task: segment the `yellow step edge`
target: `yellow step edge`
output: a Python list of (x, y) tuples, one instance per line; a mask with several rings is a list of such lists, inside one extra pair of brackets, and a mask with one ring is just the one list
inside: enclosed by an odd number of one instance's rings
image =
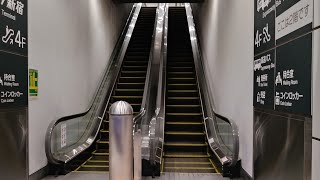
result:
[(104, 163), (108, 163), (110, 161), (100, 160), (90, 160), (87, 162), (91, 162)]
[(145, 73), (147, 71), (123, 71), (120, 73)]
[(168, 92), (199, 92), (196, 90), (168, 90)]
[(96, 155), (102, 155), (100, 156), (105, 155), (109, 155), (109, 153), (98, 153), (94, 152), (91, 154)]
[(187, 170), (214, 170), (214, 168), (212, 167), (207, 167), (209, 168), (203, 167), (165, 167), (165, 169), (171, 169), (182, 170), (186, 169)]
[(219, 172), (217, 167), (216, 167), (213, 162), (209, 157), (209, 160), (211, 164), (214, 168), (216, 172), (220, 174), (220, 172)]
[(167, 164), (212, 164), (209, 162), (164, 162)]
[(100, 144), (109, 144), (109, 141), (99, 140), (95, 141)]
[(194, 74), (194, 72), (167, 72), (170, 74)]
[(100, 130), (100, 132), (104, 133), (108, 133), (110, 131), (108, 130), (102, 130), (104, 129)]
[(94, 151), (90, 154), (97, 155), (109, 155), (109, 153), (97, 153), (97, 150)]
[(92, 168), (107, 168), (110, 166), (104, 165), (84, 165), (81, 167)]
[(167, 84), (170, 86), (195, 86), (197, 84)]
[[(161, 172), (164, 172), (164, 158), (163, 158), (162, 159), (161, 162), (162, 160), (161, 168)], [(165, 153), (163, 151), (163, 157), (165, 156)]]
[(203, 146), (207, 146), (207, 143), (201, 144), (193, 144), (189, 143), (191, 144), (185, 143), (164, 143), (164, 145), (169, 146), (195, 146), (193, 147), (198, 146), (196, 147), (200, 146), (198, 147)]
[(170, 80), (194, 80), (196, 78), (167, 78)]
[(165, 132), (165, 134), (170, 135), (203, 135), (206, 133), (202, 132), (186, 132), (180, 131), (182, 132), (178, 131), (173, 131), (175, 132), (172, 131), (170, 132)]
[(77, 172), (83, 165), (93, 158), (93, 156), (92, 156), (89, 158), (77, 168), (72, 172)]

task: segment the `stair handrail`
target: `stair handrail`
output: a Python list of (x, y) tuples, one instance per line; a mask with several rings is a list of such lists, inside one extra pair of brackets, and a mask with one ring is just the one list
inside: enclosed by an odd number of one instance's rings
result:
[[(198, 86), (204, 121), (205, 126), (205, 130), (208, 142), (210, 148), (219, 159), (222, 165), (233, 166), (236, 164), (239, 158), (239, 134), (238, 127), (235, 122), (231, 119), (218, 114), (214, 110), (213, 98), (209, 90), (209, 86), (208, 78), (206, 78), (205, 67), (203, 63), (198, 41), (191, 7), (189, 3), (185, 3), (185, 7), (186, 11), (191, 42), (197, 77)], [(218, 130), (218, 126), (217, 119), (220, 119), (228, 123), (231, 127), (233, 142), (233, 147), (232, 151), (232, 155), (230, 156), (225, 152), (224, 152), (222, 147), (224, 143), (220, 136), (216, 133), (220, 130)]]
[[(106, 113), (106, 109), (104, 105), (108, 103), (110, 99), (112, 91), (116, 82), (124, 57), (127, 48), (134, 28), (142, 5), (142, 3), (135, 3), (132, 8), (125, 25), (118, 39), (114, 49), (110, 57), (110, 60), (108, 64), (100, 81), (100, 84), (95, 93), (94, 97), (89, 106), (84, 112), (76, 114), (63, 117), (58, 119), (51, 122), (46, 132), (45, 143), (45, 150), (48, 161), (53, 164), (60, 164), (69, 162), (92, 145), (98, 133), (103, 119)], [(63, 153), (59, 153), (59, 155), (54, 155), (52, 151), (52, 146), (51, 141), (53, 137), (55, 128), (62, 122), (66, 122), (72, 120), (76, 118), (84, 117), (88, 115), (88, 123), (85, 129), (89, 129), (88, 131), (84, 131), (80, 138), (74, 143), (66, 146), (62, 149)]]

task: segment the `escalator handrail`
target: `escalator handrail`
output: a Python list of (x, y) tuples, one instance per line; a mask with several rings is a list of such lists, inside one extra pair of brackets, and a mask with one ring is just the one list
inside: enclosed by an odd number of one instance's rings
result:
[[(141, 8), (141, 3), (137, 3), (133, 5), (133, 6), (127, 20), (122, 32), (121, 33), (113, 51), (110, 57), (110, 60), (108, 64), (100, 81), (100, 84), (95, 93), (94, 97), (86, 111), (76, 114), (63, 117), (57, 120), (52, 121), (49, 126), (46, 133), (45, 142), (45, 150), (48, 161), (53, 164), (58, 164), (65, 163), (73, 159), (79, 154), (88, 148), (94, 141), (97, 135), (101, 125), (101, 123), (106, 112), (106, 108), (102, 111), (102, 107), (97, 108), (100, 110), (97, 115), (91, 118), (91, 122), (98, 121), (95, 123), (96, 127), (91, 127), (95, 132), (88, 133), (88, 138), (83, 135), (77, 142), (69, 146), (68, 152), (64, 154), (63, 158), (57, 159), (53, 154), (51, 150), (51, 140), (53, 135), (53, 131), (59, 123), (67, 121), (87, 115), (91, 111), (93, 106), (98, 99), (98, 95), (101, 90), (105, 85), (105, 81), (110, 74), (112, 72), (112, 76), (118, 76), (120, 69), (128, 44), (130, 40), (133, 29)], [(108, 90), (105, 92), (111, 92), (116, 82), (116, 78), (110, 81), (107, 85)], [(111, 71), (114, 65), (118, 70), (116, 73)], [(80, 143), (80, 145), (76, 144), (82, 139), (86, 139), (85, 143)], [(77, 148), (69, 148), (74, 146)], [(110, 97), (106, 100), (109, 101)], [(105, 99), (101, 100), (104, 101)]]
[[(192, 47), (195, 64), (195, 66), (197, 77), (200, 100), (202, 105), (203, 115), (205, 122), (205, 128), (208, 142), (212, 151), (220, 158), (220, 162), (224, 165), (232, 166), (236, 164), (238, 160), (239, 156), (239, 133), (238, 128), (236, 124), (233, 120), (218, 114), (214, 111), (213, 100), (211, 93), (208, 92), (209, 89), (208, 84), (208, 78), (206, 78), (205, 71), (199, 47), (198, 38), (197, 40), (196, 30), (193, 18), (192, 11), (191, 7), (189, 3), (185, 3), (187, 17), (191, 43)], [(232, 130), (233, 144), (233, 148), (232, 157), (228, 157), (221, 149), (221, 143), (217, 134), (217, 125), (216, 118), (219, 118), (224, 121), (230, 124)], [(207, 126), (206, 121), (211, 120), (213, 124), (214, 130)], [(209, 130), (211, 134), (216, 137), (209, 137)], [(221, 154), (222, 153), (225, 155), (221, 156)]]
[(150, 53), (150, 58), (149, 62), (152, 62), (152, 71), (150, 68), (149, 84), (150, 88), (146, 90), (144, 96), (150, 101), (145, 103), (148, 104), (148, 109), (145, 111), (146, 115), (142, 119), (140, 128), (142, 135), (141, 150), (142, 154), (140, 159), (144, 159), (149, 160), (150, 156), (150, 134), (155, 131), (150, 130), (150, 124), (152, 120), (154, 112), (156, 109), (157, 94), (159, 77), (160, 66), (161, 60), (160, 58), (161, 54), (162, 34), (163, 13), (163, 9), (164, 3), (159, 3), (157, 9), (153, 36), (152, 49)]
[(142, 120), (144, 117), (146, 113), (147, 108), (147, 104), (149, 104), (149, 93), (151, 80), (150, 79), (152, 66), (154, 50), (154, 46), (153, 46), (155, 42), (155, 35), (157, 31), (157, 23), (158, 15), (156, 14), (155, 18), (153, 34), (152, 35), (152, 39), (150, 51), (149, 56), (148, 67), (146, 75), (145, 85), (144, 88), (143, 97), (140, 110), (138, 114), (133, 118), (133, 136), (137, 131), (141, 131), (141, 126), (139, 126), (142, 122)]
[[(169, 4), (165, 3), (162, 11), (164, 12), (162, 32), (161, 54), (160, 61), (159, 80), (158, 85), (156, 105), (155, 113), (153, 116), (149, 126), (150, 128), (150, 132), (154, 132), (150, 134), (150, 160), (151, 164), (155, 165), (157, 163), (161, 164), (161, 161), (163, 153), (162, 148), (163, 150), (164, 138), (164, 128), (165, 110), (166, 88), (166, 72), (167, 50), (168, 27), (168, 14)], [(158, 156), (157, 152), (157, 148), (158, 149), (160, 150), (160, 154)]]

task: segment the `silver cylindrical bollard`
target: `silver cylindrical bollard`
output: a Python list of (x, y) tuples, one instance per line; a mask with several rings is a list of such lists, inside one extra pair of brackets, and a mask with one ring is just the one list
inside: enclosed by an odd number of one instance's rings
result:
[(111, 105), (109, 112), (109, 150), (110, 154), (109, 159), (109, 171), (110, 169), (109, 178), (111, 180), (133, 180), (133, 147), (132, 143), (133, 139), (133, 110), (130, 104), (124, 101), (118, 101)]

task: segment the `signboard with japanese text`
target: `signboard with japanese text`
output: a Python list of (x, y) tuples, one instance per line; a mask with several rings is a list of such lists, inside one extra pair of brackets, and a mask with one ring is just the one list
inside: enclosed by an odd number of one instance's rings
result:
[(253, 103), (255, 107), (271, 109), (278, 111), (294, 113), (295, 114), (311, 115), (311, 81), (312, 47), (312, 38), (313, 8), (313, 0), (254, 0), (255, 5), (254, 43), (254, 54), (255, 54), (253, 66), (254, 70), (254, 84)]
[(297, 39), (277, 48), (276, 59), (277, 59), (275, 79), (275, 109), (278, 110), (294, 113), (309, 115), (311, 114), (311, 84), (312, 42), (312, 33)]
[(1, 56), (0, 65), (0, 107), (24, 107), (28, 105), (28, 76), (25, 75), (28, 74), (28, 62), (26, 57), (19, 56), (2, 52), (0, 50), (0, 58)]
[(1, 37), (0, 46), (0, 50), (18, 54), (20, 55), (27, 56), (28, 50), (27, 36), (28, 32), (27, 21), (27, 0), (0, 0), (0, 39)]
[(276, 27), (275, 33), (276, 45), (281, 44), (293, 39), (306, 33), (312, 31), (313, 13), (313, 0), (291, 0), (289, 1), (277, 0), (276, 11), (276, 22), (275, 29)]
[(275, 65), (274, 61), (275, 57), (275, 53), (273, 49), (270, 51), (265, 53), (261, 55), (255, 57), (254, 64), (254, 94), (255, 96), (254, 101), (254, 105), (257, 107), (264, 107), (269, 109), (273, 109), (274, 107), (274, 97), (273, 99), (274, 93), (274, 73)]
[(26, 107), (28, 104), (28, 62), (27, 21), (27, 0), (0, 0), (0, 106), (5, 108), (10, 107)]
[(255, 0), (255, 9), (254, 18), (255, 22), (254, 27), (254, 53), (255, 55), (263, 52), (275, 46), (275, 0)]
[(37, 98), (38, 96), (38, 70), (33, 69), (29, 69), (29, 95), (31, 99)]

